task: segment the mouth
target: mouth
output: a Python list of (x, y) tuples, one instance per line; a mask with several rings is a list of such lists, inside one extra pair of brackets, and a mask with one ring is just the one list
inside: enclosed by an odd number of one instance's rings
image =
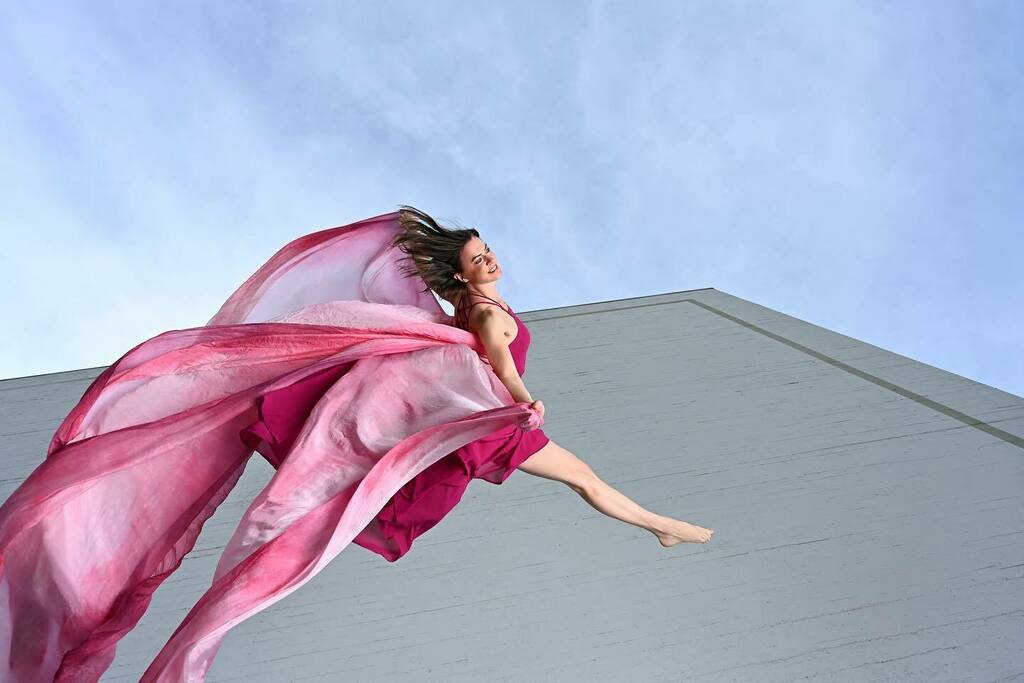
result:
[(498, 267), (497, 263), (493, 268), (488, 271), (488, 273), (493, 273), (497, 271)]

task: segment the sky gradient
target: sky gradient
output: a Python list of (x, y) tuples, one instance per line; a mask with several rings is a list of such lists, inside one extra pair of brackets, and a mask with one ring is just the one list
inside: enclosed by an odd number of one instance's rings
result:
[(1024, 246), (1024, 3), (991, 2), (780, 2), (262, 3), (258, 2), (6, 3), (0, 10), (0, 227), (3, 231), (5, 332), (0, 339), (0, 379), (107, 365), (137, 344), (164, 331), (203, 325), (233, 290), (283, 244), (306, 233), (415, 205), (439, 219), (478, 228), (507, 273), (498, 290), (517, 311), (712, 287), (994, 387), (1024, 396), (1024, 278), (1020, 264)]

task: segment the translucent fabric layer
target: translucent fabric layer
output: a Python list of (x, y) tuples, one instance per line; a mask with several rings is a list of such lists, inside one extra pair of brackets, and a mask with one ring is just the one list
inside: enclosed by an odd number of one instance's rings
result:
[[(407, 481), (458, 447), (512, 424), (537, 428), (543, 421), (526, 403), (517, 403), (491, 370), (477, 337), (455, 326), (419, 278), (404, 278), (397, 265), (402, 254), (389, 245), (399, 226), (397, 212), (303, 236), (284, 246), (226, 301), (206, 326), (165, 332), (131, 349), (96, 378), (53, 435), (46, 458), (0, 507), (0, 676), (5, 682), (96, 681), (112, 662), (117, 642), (142, 618), (152, 594), (192, 548), (204, 524), (235, 485), (254, 450), (276, 467), (275, 475), (250, 504), (221, 557), (209, 589), (192, 608), (145, 672), (142, 681), (203, 681), (227, 630), (300, 587), (343, 550)], [(263, 403), (288, 395), (289, 387), (316, 375), (320, 385), (301, 424), (287, 426), (264, 420)]]

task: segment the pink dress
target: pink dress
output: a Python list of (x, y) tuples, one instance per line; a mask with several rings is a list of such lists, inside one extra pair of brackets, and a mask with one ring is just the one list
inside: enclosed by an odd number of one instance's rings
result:
[[(416, 538), (434, 526), (458, 504), (472, 479), (480, 479), (500, 486), (520, 464), (547, 444), (549, 439), (541, 428), (529, 430), (513, 424), (466, 444), (433, 464), (409, 481), (392, 497), (365, 530), (354, 538), (352, 542), (381, 555), (390, 562), (396, 561), (407, 552)], [(510, 308), (505, 309), (515, 320), (519, 331), (508, 347), (520, 376), (525, 374), (527, 353), (530, 342), (529, 329)], [(493, 302), (475, 302), (472, 306)]]
[[(419, 277), (410, 277), (393, 239), (402, 231), (400, 211), (303, 235), (284, 245), (228, 298), (206, 325), (168, 330), (133, 347), (98, 375), (54, 433), (43, 460), (0, 506), (0, 682), (96, 683), (114, 659), (117, 643), (143, 616), (157, 587), (181, 565), (207, 521), (234, 488), (255, 450), (277, 470), (249, 504), (220, 557), (212, 580), (141, 676), (140, 683), (201, 683), (230, 629), (306, 584), (359, 535), (364, 545), (392, 560), (408, 550), (410, 542), (454, 506), (471, 477), (499, 483), (546, 440), (542, 432), (517, 429), (544, 425), (539, 412), (514, 398), (486, 364), (486, 351), (478, 337), (450, 317)], [(524, 371), (528, 331), (521, 323), (511, 351), (520, 372)]]

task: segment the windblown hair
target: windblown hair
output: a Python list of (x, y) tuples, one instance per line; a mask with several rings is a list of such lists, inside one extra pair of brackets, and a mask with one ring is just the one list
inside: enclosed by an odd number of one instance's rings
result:
[(411, 206), (400, 204), (400, 229), (392, 244), (408, 255), (399, 260), (408, 262), (400, 268), (407, 277), (420, 276), (426, 284), (424, 292), (432, 290), (455, 306), (462, 299), (461, 295), (468, 286), (453, 276), (462, 269), (460, 254), (463, 247), (473, 236), (479, 237), (479, 232), (473, 228), (452, 229), (441, 226), (429, 215)]

